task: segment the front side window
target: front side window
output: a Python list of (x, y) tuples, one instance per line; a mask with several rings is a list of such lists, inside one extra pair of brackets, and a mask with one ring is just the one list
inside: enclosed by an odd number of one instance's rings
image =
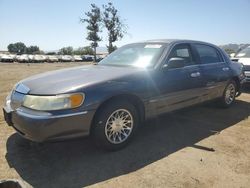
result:
[(217, 50), (213, 47), (201, 44), (195, 44), (195, 46), (197, 50), (199, 56), (202, 64), (206, 64), (222, 62), (222, 59), (220, 55), (219, 54), (218, 50)]
[(162, 44), (158, 44), (152, 43), (154, 44), (147, 44), (143, 43), (141, 44), (137, 44), (127, 45), (123, 47), (120, 48), (112, 53), (98, 64), (105, 65), (128, 66), (143, 67), (145, 68), (154, 66), (161, 55), (163, 51), (165, 46)]
[(184, 59), (185, 63), (185, 66), (191, 65), (195, 64), (195, 62), (192, 56), (191, 50), (189, 45), (187, 44), (179, 44), (175, 46), (173, 50), (172, 50), (170, 54), (169, 59), (174, 58), (179, 58)]

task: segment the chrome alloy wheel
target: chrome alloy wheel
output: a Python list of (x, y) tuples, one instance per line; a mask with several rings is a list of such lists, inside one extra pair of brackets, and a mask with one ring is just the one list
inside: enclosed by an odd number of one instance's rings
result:
[(128, 138), (132, 131), (134, 122), (133, 117), (129, 111), (125, 109), (118, 109), (111, 114), (108, 119), (105, 126), (105, 134), (108, 141), (114, 144), (119, 144), (123, 142)]
[(225, 100), (226, 104), (231, 104), (234, 100), (236, 92), (235, 85), (231, 83), (227, 86), (225, 93)]

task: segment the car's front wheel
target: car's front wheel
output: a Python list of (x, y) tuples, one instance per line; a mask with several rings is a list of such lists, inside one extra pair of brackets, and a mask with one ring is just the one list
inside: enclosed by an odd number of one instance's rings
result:
[(223, 93), (223, 95), (221, 99), (220, 100), (221, 105), (222, 107), (226, 107), (226, 108), (231, 106), (234, 103), (236, 94), (237, 93), (236, 84), (234, 80), (231, 80), (227, 85)]
[(116, 100), (110, 102), (103, 107), (101, 109), (95, 117), (94, 122), (91, 133), (97, 146), (100, 146), (105, 149), (110, 150), (116, 150), (120, 149), (129, 143), (135, 132), (139, 122), (138, 114), (136, 108), (129, 102), (125, 100)]

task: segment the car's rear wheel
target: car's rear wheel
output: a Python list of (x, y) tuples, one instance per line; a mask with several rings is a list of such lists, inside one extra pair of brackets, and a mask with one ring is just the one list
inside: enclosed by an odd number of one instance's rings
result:
[(236, 84), (234, 80), (231, 80), (227, 85), (223, 93), (223, 95), (221, 99), (220, 98), (220, 102), (221, 106), (226, 108), (231, 106), (234, 103), (236, 94), (237, 93)]
[(97, 146), (99, 146), (107, 150), (116, 150), (120, 149), (129, 143), (133, 136), (135, 132), (139, 122), (138, 113), (135, 107), (129, 102), (125, 100), (119, 101), (120, 100), (115, 100), (110, 102), (103, 107), (100, 110), (95, 117), (94, 122), (91, 133)]

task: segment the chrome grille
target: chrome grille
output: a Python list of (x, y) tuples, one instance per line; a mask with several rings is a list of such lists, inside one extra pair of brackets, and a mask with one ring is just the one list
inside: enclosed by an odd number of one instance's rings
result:
[(11, 100), (10, 104), (12, 109), (15, 110), (21, 106), (25, 95), (21, 93), (14, 91), (13, 91), (11, 95)]

